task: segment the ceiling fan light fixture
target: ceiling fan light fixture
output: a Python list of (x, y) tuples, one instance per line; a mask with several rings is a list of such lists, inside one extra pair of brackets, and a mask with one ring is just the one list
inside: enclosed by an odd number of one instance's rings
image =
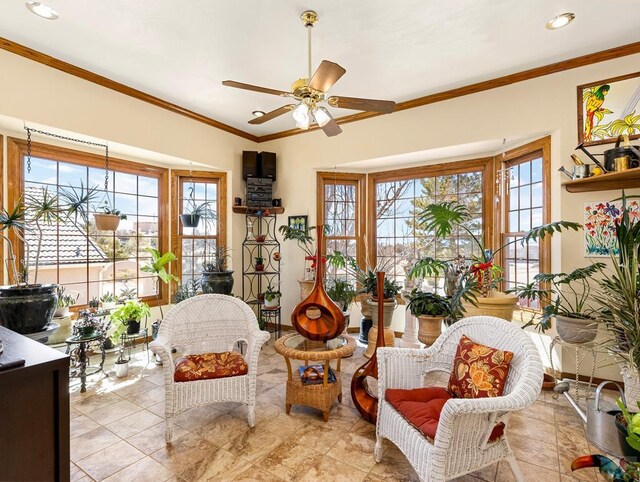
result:
[(333, 119), (331, 115), (325, 107), (317, 107), (313, 112), (314, 117), (316, 122), (320, 127), (324, 127), (327, 124)]
[(554, 17), (547, 22), (546, 28), (550, 30), (554, 30), (559, 29), (568, 25), (576, 18), (574, 13), (567, 12)]
[(28, 1), (24, 3), (28, 10), (34, 14), (42, 18), (49, 20), (54, 20), (59, 18), (58, 13), (51, 7), (40, 2), (36, 1)]
[(300, 102), (292, 111), (292, 115), (294, 119), (297, 123), (306, 124), (308, 125), (310, 122), (310, 114), (308, 105), (304, 102)]
[(310, 120), (305, 121), (307, 122), (296, 122), (296, 127), (303, 130), (308, 130), (310, 126)]

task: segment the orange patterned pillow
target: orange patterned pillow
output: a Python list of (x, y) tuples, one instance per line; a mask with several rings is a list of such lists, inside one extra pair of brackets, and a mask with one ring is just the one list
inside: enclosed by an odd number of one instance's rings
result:
[(453, 366), (448, 385), (449, 390), (456, 398), (474, 398), (497, 397), (502, 396), (510, 365), (513, 356), (512, 352), (500, 350), (476, 343), (462, 334), (455, 356)]
[(225, 352), (221, 353), (211, 353), (196, 355), (187, 355), (176, 359), (175, 363), (174, 382), (182, 382), (220, 378), (243, 375), (247, 374), (249, 368), (241, 355), (235, 352)]

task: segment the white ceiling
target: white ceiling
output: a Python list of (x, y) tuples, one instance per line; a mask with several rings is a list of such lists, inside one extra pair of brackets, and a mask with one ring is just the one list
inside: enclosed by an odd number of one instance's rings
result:
[[(3, 0), (0, 4), (0, 36), (32, 48), (259, 136), (295, 127), (292, 119), (287, 115), (258, 127), (247, 124), (253, 110), (270, 111), (285, 103), (286, 99), (222, 86), (220, 81), (229, 79), (286, 90), (294, 80), (306, 75), (306, 33), (298, 17), (303, 10), (314, 9), (320, 16), (313, 33), (313, 66), (327, 58), (347, 68), (347, 73), (332, 90), (332, 94), (393, 100), (398, 102), (640, 40), (640, 0), (428, 0), (391, 1), (387, 0), (213, 0), (45, 0), (59, 12), (60, 20), (48, 21), (34, 16), (24, 6), (24, 0)], [(552, 32), (544, 28), (548, 19), (567, 10), (576, 13), (576, 20), (566, 28)], [(337, 117), (354, 111), (331, 109)]]

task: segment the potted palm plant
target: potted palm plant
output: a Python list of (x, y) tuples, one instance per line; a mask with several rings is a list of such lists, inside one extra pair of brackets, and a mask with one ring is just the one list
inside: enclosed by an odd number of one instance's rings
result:
[(214, 255), (212, 261), (204, 261), (200, 282), (200, 286), (204, 294), (211, 293), (215, 293), (229, 295), (232, 293), (234, 282), (233, 275), (233, 271), (227, 269), (227, 261), (230, 257), (230, 249), (222, 246), (217, 246), (214, 251)]
[[(78, 224), (80, 218), (85, 227), (88, 222), (86, 208), (95, 196), (95, 189), (87, 189), (82, 186), (75, 189), (61, 189), (60, 196), (53, 194), (46, 188), (28, 190), (23, 199), (16, 203), (12, 212), (0, 207), (0, 231), (11, 231), (24, 246), (24, 257), (19, 271), (12, 241), (6, 236), (0, 235), (7, 243), (7, 255), (4, 261), (9, 273), (10, 285), (0, 287), (0, 324), (21, 334), (40, 332), (51, 320), (58, 305), (57, 284), (38, 284), (39, 269), (43, 240), (43, 228), (61, 221), (66, 221)], [(35, 264), (33, 280), (30, 279), (30, 261)]]
[[(578, 223), (563, 221), (554, 222), (533, 228), (521, 238), (515, 238), (493, 249), (487, 248), (482, 240), (483, 236), (469, 228), (473, 218), (467, 206), (457, 201), (428, 204), (420, 213), (417, 219), (427, 231), (433, 232), (435, 237), (440, 239), (449, 237), (455, 229), (466, 233), (473, 245), (471, 257), (468, 271), (478, 283), (477, 297), (474, 303), (464, 302), (464, 310), (467, 316), (482, 315), (489, 315), (511, 320), (518, 299), (516, 295), (498, 291), (501, 269), (496, 262), (503, 250), (517, 242), (527, 243), (566, 229), (578, 230), (583, 227)], [(414, 276), (438, 275), (444, 272), (453, 260), (441, 260), (430, 258), (421, 258), (411, 270)]]

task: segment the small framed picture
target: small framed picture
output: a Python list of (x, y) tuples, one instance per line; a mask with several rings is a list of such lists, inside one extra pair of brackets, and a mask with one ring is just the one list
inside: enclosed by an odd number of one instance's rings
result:
[(301, 215), (297, 216), (288, 216), (288, 224), (289, 228), (302, 230), (307, 231), (308, 227), (308, 215)]

